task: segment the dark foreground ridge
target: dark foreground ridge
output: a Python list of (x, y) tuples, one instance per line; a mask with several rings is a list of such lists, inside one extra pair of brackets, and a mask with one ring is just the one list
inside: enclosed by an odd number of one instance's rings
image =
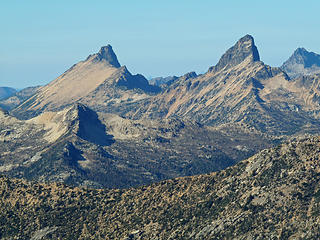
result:
[(320, 224), (319, 220), (320, 208), (320, 167), (319, 152), (320, 140), (318, 136), (291, 141), (272, 149), (266, 150), (225, 170), (210, 174), (169, 180), (147, 186), (125, 190), (89, 190), (78, 188), (71, 188), (61, 184), (41, 184), (0, 177), (0, 238), (6, 239), (59, 239), (200, 239), (320, 239)]

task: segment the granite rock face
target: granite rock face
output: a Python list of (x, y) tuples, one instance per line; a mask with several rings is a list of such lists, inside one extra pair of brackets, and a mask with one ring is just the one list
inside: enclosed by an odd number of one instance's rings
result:
[(304, 48), (297, 48), (287, 61), (285, 61), (281, 67), (291, 78), (294, 78), (306, 75), (310, 75), (320, 73), (320, 55), (313, 52), (309, 52)]

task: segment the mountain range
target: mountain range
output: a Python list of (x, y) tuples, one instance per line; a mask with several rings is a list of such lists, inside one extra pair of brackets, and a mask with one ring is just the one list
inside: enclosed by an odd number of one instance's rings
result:
[(319, 75), (307, 80), (291, 80), (283, 70), (266, 65), (261, 61), (252, 37), (248, 35), (241, 39), (221, 57), (217, 65), (212, 67), (204, 74), (198, 76), (194, 74), (188, 74), (176, 80), (161, 94), (142, 100), (138, 107), (131, 109), (127, 116), (133, 118), (166, 118), (175, 117), (194, 120), (204, 124), (216, 126), (232, 122), (243, 122), (265, 133), (276, 135), (281, 134), (290, 135), (300, 132), (305, 132), (319, 127), (319, 87)]
[(45, 86), (29, 89), (30, 97), (26, 97), (21, 104), (1, 116), (0, 126), (3, 143), (0, 150), (0, 171), (9, 176), (49, 182), (59, 181), (78, 186), (121, 188), (146, 184), (170, 178), (211, 172), (223, 169), (256, 153), (260, 150), (272, 146), (295, 135), (312, 134), (319, 134), (320, 125), (319, 116), (319, 75), (310, 75), (292, 79), (280, 68), (270, 67), (262, 62), (252, 36), (246, 35), (239, 40), (224, 54), (216, 65), (209, 68), (206, 73), (198, 75), (193, 71), (180, 77), (174, 77), (160, 86), (152, 85), (140, 74), (132, 75), (125, 66), (121, 66), (110, 44), (101, 48), (99, 52), (88, 56), (87, 59), (76, 64), (56, 79)]
[[(55, 80), (42, 88), (33, 96), (12, 111), (13, 115), (24, 118), (30, 118), (44, 111), (60, 110), (76, 102), (83, 103), (96, 111), (112, 113), (132, 119), (150, 119), (179, 118), (196, 121), (202, 124), (217, 126), (221, 124), (242, 122), (251, 126), (264, 133), (275, 135), (290, 135), (303, 132), (313, 133), (319, 126), (319, 76), (314, 76), (301, 79), (292, 79), (280, 68), (270, 67), (262, 62), (252, 36), (247, 35), (242, 38), (222, 56), (216, 66), (210, 67), (206, 73), (199, 75), (192, 72), (178, 78), (173, 78), (161, 90), (158, 86), (150, 85), (142, 75), (131, 75), (125, 66), (121, 67), (110, 45), (102, 48), (99, 53), (91, 55), (85, 60), (75, 65)], [(71, 90), (75, 84), (81, 86), (75, 90)]]
[(252, 36), (245, 35), (223, 54), (218, 63), (202, 74), (190, 72), (178, 77), (160, 78), (149, 81), (141, 74), (132, 75), (125, 66), (121, 66), (111, 46), (102, 47), (98, 53), (92, 54), (46, 85), (12, 92), (0, 101), (0, 207), (0, 239), (195, 239), (319, 239), (320, 188), (319, 141), (320, 127), (320, 74), (318, 70), (319, 55), (300, 48), (280, 67), (271, 67), (261, 61), (260, 54)]

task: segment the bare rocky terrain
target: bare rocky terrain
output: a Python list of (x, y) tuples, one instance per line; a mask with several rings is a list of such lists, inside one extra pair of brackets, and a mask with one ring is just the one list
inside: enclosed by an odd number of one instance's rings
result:
[(291, 135), (304, 132), (317, 132), (319, 128), (319, 111), (320, 107), (318, 98), (319, 94), (319, 77), (314, 77), (307, 81), (293, 80), (281, 69), (268, 66), (261, 61), (252, 37), (248, 35), (242, 38), (222, 56), (217, 65), (210, 68), (207, 73), (198, 76), (194, 74), (188, 74), (176, 80), (162, 93), (150, 98), (142, 100), (137, 108), (132, 108), (127, 116), (133, 118), (165, 118), (176, 117), (193, 120), (208, 125), (216, 126), (227, 123), (242, 122), (262, 132), (274, 135)]
[(253, 131), (241, 125), (236, 125), (217, 128), (204, 126), (195, 122), (175, 119), (154, 120), (150, 121), (125, 119), (113, 114), (97, 113), (81, 104), (77, 104), (58, 112), (46, 112), (29, 120), (19, 120), (4, 112), (0, 113), (0, 172), (9, 176), (18, 177), (45, 182), (62, 182), (78, 186), (86, 186), (98, 188), (105, 187), (111, 188), (136, 186), (176, 177), (210, 172), (226, 168), (264, 148), (271, 146), (280, 140)]
[[(280, 68), (270, 67), (262, 62), (252, 36), (247, 35), (242, 38), (224, 54), (216, 65), (209, 68), (206, 73), (199, 75), (193, 72), (188, 73), (178, 78), (173, 78), (160, 88), (151, 84), (141, 75), (132, 75), (125, 66), (121, 67), (110, 45), (106, 47), (101, 48), (100, 52), (89, 56), (86, 60), (75, 65), (55, 80), (42, 88), (34, 95), (12, 111), (13, 115), (24, 119), (36, 116), (44, 111), (60, 110), (77, 102), (82, 103), (99, 112), (112, 113), (131, 119), (163, 119), (176, 118), (195, 121), (210, 126), (218, 126), (222, 124), (243, 123), (263, 133), (280, 136), (285, 135), (289, 136), (306, 133), (317, 133), (320, 125), (319, 82), (319, 77), (315, 75), (309, 76), (303, 80), (299, 79), (292, 79)], [(106, 52), (111, 56), (106, 58)], [(73, 89), (75, 85), (80, 87)]]

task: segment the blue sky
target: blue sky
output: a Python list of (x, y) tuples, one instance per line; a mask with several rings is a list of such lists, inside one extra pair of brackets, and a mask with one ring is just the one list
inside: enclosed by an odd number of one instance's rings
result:
[(88, 55), (97, 52), (102, 45), (111, 44), (121, 64), (126, 65), (132, 73), (141, 73), (147, 77), (181, 75), (189, 71), (204, 72), (211, 66), (216, 64), (222, 54), (240, 38), (246, 34), (251, 34), (255, 39), (262, 61), (272, 66), (280, 66), (293, 52), (298, 47), (304, 47), (308, 50), (320, 53), (320, 19), (318, 15), (320, 8), (320, 1), (316, 0), (302, 1), (273, 0), (265, 1), (253, 1), (245, 0), (239, 1), (175, 0), (150, 1), (142, 0), (105, 1), (57, 0), (53, 1), (35, 0), (22, 1), (18, 0), (2, 0), (0, 10), (0, 86), (9, 86), (17, 88), (21, 88), (50, 82), (78, 61), (85, 59)]

